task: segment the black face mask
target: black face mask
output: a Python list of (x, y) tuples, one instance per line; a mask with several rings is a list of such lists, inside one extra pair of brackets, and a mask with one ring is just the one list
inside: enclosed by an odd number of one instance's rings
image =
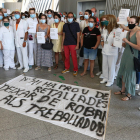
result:
[(134, 24), (128, 24), (129, 29), (133, 29), (136, 25)]

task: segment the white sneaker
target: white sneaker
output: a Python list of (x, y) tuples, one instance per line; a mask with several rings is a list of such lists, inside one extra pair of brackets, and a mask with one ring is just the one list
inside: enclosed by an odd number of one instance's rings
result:
[(108, 81), (104, 79), (99, 83), (103, 84), (107, 82)]
[(137, 90), (135, 91), (139, 90), (139, 84), (136, 84), (135, 90)]
[(106, 87), (109, 87), (113, 85), (111, 82), (107, 82)]
[(14, 69), (14, 70), (18, 68), (14, 67), (10, 69)]
[(139, 97), (140, 96), (140, 92), (138, 92)]
[(103, 74), (102, 74), (98, 77), (101, 79), (103, 79)]
[(19, 67), (16, 69), (20, 70), (24, 68), (23, 67)]
[(102, 72), (99, 72), (95, 75), (97, 76), (101, 75)]
[(114, 80), (116, 80), (117, 77), (115, 76)]
[(29, 71), (29, 68), (25, 68), (23, 72), (25, 73)]
[(8, 72), (9, 68), (4, 68), (6, 72), (7, 70)]

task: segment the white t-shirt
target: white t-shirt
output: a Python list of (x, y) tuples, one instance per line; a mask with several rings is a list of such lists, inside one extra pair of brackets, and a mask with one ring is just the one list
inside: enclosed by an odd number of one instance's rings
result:
[(87, 24), (85, 20), (84, 20), (82, 21), (81, 21), (79, 25), (80, 25), (80, 31), (83, 32), (84, 28), (88, 26), (88, 22)]
[(0, 41), (2, 41), (3, 49), (6, 50), (15, 50), (14, 39), (14, 34), (12, 26), (11, 27), (10, 25), (8, 30), (5, 26), (2, 26), (0, 29)]
[(113, 42), (114, 36), (116, 29), (113, 29), (110, 33), (109, 35), (107, 30), (106, 28), (103, 32), (104, 43), (104, 47), (102, 49), (102, 54), (109, 55), (113, 55), (114, 56), (118, 55), (118, 47), (112, 46)]
[(47, 18), (47, 23), (50, 27), (54, 22), (54, 18), (49, 18), (51, 19)]

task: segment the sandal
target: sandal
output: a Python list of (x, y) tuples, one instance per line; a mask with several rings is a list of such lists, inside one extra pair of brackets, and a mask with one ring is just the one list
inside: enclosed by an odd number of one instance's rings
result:
[(42, 68), (40, 67), (36, 67), (35, 70), (40, 70)]
[(120, 91), (119, 90), (120, 94), (115, 94), (119, 92), (116, 92), (113, 94), (118, 95), (125, 95), (122, 93), (126, 93), (124, 92)]
[(54, 68), (54, 69), (58, 69), (58, 64), (56, 64)]
[(87, 75), (87, 73), (83, 74), (84, 73), (80, 74), (81, 76), (82, 77), (86, 75)]
[(124, 100), (125, 97), (121, 99), (124, 101), (125, 101), (131, 100), (132, 96), (130, 95), (131, 96), (126, 95), (127, 98), (125, 99), (127, 100)]

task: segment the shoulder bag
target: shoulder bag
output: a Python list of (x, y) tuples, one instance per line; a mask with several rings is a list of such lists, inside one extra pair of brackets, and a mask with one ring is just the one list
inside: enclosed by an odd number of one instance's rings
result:
[[(129, 45), (131, 52), (134, 58), (133, 57), (134, 64), (134, 68), (136, 72), (140, 72), (140, 63), (139, 59), (134, 56), (134, 52), (131, 46)], [(129, 35), (128, 38), (130, 42), (130, 31), (128, 34)]]

